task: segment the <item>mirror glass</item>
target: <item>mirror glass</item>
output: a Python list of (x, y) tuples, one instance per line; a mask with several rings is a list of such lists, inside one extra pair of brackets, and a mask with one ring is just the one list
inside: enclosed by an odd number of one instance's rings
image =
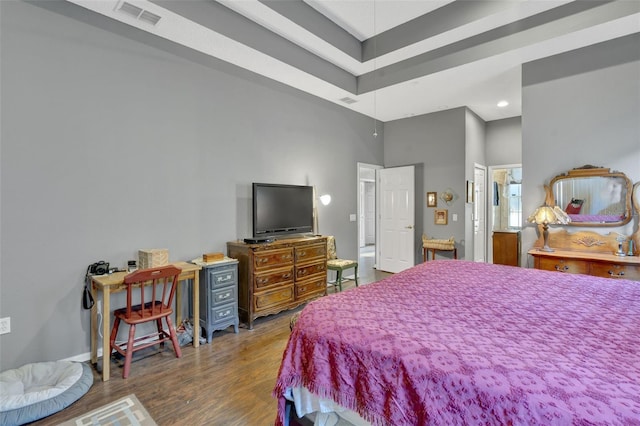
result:
[(622, 173), (617, 172), (611, 173), (609, 169), (599, 168), (579, 168), (554, 178), (551, 183), (551, 187), (556, 205), (563, 209), (571, 218), (571, 225), (578, 226), (618, 226), (629, 222), (631, 218), (631, 196), (632, 188), (631, 181)]

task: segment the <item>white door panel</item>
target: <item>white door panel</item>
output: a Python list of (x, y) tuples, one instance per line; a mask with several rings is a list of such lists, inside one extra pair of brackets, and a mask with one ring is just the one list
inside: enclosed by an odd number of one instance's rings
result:
[(414, 166), (407, 166), (378, 170), (378, 178), (380, 195), (380, 226), (379, 269), (390, 272), (399, 272), (414, 266), (414, 244), (415, 238), (414, 229), (415, 211)]

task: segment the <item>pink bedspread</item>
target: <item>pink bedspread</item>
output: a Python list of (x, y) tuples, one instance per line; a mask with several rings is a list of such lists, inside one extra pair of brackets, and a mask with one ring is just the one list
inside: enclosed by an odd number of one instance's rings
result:
[(303, 309), (285, 351), (274, 393), (279, 400), (277, 425), (283, 424), (285, 400), (283, 394), (285, 388), (302, 385), (319, 396), (330, 397), (344, 407), (354, 410), (375, 425), (593, 425), (640, 425), (640, 282), (599, 278), (472, 262), (439, 260), (427, 262), (383, 281), (316, 300)]

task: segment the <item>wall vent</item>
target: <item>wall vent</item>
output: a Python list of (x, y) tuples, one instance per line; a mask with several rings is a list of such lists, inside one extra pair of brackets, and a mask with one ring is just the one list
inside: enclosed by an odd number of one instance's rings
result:
[(357, 102), (358, 101), (354, 99), (349, 97), (345, 97), (340, 99), (339, 100), (347, 104), (352, 104)]
[(126, 1), (120, 1), (116, 7), (116, 11), (121, 12), (135, 19), (146, 23), (155, 26), (161, 20), (161, 16), (155, 14)]

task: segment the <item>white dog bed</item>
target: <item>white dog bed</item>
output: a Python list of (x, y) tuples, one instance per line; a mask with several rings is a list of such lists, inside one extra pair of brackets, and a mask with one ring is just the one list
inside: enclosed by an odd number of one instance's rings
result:
[(63, 361), (26, 364), (19, 368), (0, 373), (0, 425), (20, 425), (40, 419), (55, 413), (65, 408), (83, 396), (93, 384), (93, 375), (90, 367), (83, 363)]

